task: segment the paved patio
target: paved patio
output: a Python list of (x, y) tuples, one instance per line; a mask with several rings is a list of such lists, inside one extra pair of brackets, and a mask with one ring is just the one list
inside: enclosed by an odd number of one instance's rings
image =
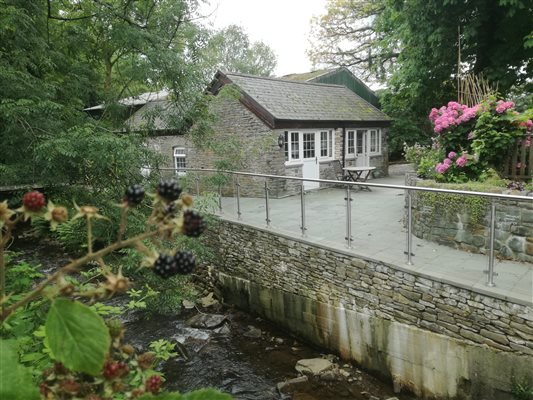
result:
[[(527, 305), (533, 306), (533, 264), (529, 263), (495, 260), (495, 271), (499, 274), (494, 279), (496, 286), (490, 287), (486, 285), (487, 275), (482, 272), (488, 268), (488, 255), (472, 254), (413, 237), (413, 265), (409, 266), (406, 262), (406, 231), (403, 225), (405, 199), (403, 190), (372, 188), (372, 192), (358, 191), (352, 193), (352, 249), (348, 248), (346, 242), (346, 216), (345, 189), (327, 189), (309, 192), (305, 195), (307, 232), (303, 239), (301, 231), (300, 196), (293, 196), (281, 199), (270, 199), (270, 228), (266, 228), (264, 199), (242, 198), (240, 202), (242, 215), (239, 222), (280, 234), (361, 256), (368, 259), (386, 262), (404, 270), (486, 294)], [(235, 198), (222, 198), (223, 212), (218, 216), (228, 220), (237, 221), (237, 204)], [(403, 175), (373, 180), (374, 183), (400, 185), (404, 183)]]

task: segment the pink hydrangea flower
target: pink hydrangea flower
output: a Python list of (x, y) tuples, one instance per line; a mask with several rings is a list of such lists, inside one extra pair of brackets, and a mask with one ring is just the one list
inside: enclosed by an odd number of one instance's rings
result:
[(459, 167), (464, 167), (467, 163), (467, 158), (463, 155), (456, 160), (456, 165)]
[(447, 158), (443, 160), (443, 164), (449, 165), (453, 164), (453, 161), (451, 159)]
[(442, 106), (439, 110), (433, 108), (429, 114), (429, 118), (434, 125), (434, 130), (436, 133), (440, 133), (450, 127), (456, 126), (475, 118), (480, 105), (469, 107), (466, 105), (462, 105), (456, 102), (449, 102), (447, 106)]
[(451, 159), (455, 159), (457, 157), (457, 153), (453, 151), (451, 151), (450, 153), (449, 151), (448, 158)]
[(444, 174), (448, 169), (450, 166), (450, 165), (443, 163), (438, 163), (436, 167), (435, 166), (435, 171), (440, 174)]
[(514, 102), (509, 101), (505, 101), (499, 100), (497, 103), (497, 105), (495, 111), (500, 114), (503, 113), (508, 110), (514, 108), (515, 105)]

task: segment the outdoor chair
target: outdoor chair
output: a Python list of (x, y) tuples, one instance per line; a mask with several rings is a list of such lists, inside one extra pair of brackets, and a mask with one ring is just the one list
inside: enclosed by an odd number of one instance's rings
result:
[(345, 173), (343, 169), (342, 164), (340, 160), (334, 160), (333, 165), (335, 175), (337, 180), (344, 181), (349, 181), (350, 179), (349, 175)]

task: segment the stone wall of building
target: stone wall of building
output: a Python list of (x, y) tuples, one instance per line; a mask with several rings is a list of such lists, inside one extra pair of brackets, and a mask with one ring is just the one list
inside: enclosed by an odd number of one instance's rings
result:
[(533, 384), (533, 375), (530, 367), (533, 360), (533, 308), (531, 304), (523, 304), (484, 294), (410, 272), (406, 269), (362, 258), (337, 250), (311, 244), (302, 240), (272, 234), (265, 230), (222, 221), (210, 233), (209, 239), (219, 253), (217, 265), (221, 287), (228, 301), (257, 312), (283, 325), (304, 339), (338, 352), (345, 358), (354, 360), (369, 369), (389, 377), (401, 386), (406, 386), (419, 395), (449, 398), (479, 399), (469, 395), (474, 389), (482, 391), (487, 399), (506, 399), (510, 390), (511, 376), (520, 377), (524, 375)]
[[(413, 191), (413, 234), (418, 237), (444, 245), (475, 253), (487, 254), (490, 249), (490, 204), (488, 200), (482, 208), (482, 215), (474, 219), (466, 201), (461, 207), (438, 208), (417, 191)], [(533, 199), (522, 202), (498, 200), (496, 205), (495, 238), (495, 256), (503, 258), (529, 262), (533, 262)], [(419, 180), (409, 176), (407, 184), (415, 186)]]

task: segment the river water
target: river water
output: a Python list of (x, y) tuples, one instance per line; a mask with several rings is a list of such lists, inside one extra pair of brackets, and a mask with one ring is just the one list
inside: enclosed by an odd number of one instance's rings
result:
[[(227, 306), (220, 306), (215, 309), (211, 308), (186, 310), (180, 315), (172, 317), (142, 314), (129, 314), (125, 320), (127, 341), (140, 351), (146, 351), (149, 343), (159, 339), (166, 339), (178, 344), (180, 351), (178, 356), (161, 365), (166, 378), (165, 388), (185, 392), (201, 388), (212, 387), (230, 394), (237, 400), (393, 400), (412, 400), (416, 398), (408, 394), (394, 394), (390, 383), (386, 383), (362, 371), (352, 364), (339, 360), (334, 356), (299, 341), (269, 322)], [(41, 264), (44, 272), (48, 273), (68, 261), (68, 255), (56, 248), (51, 251), (50, 244), (19, 242), (16, 250), (22, 253), (17, 259)], [(321, 377), (311, 377), (305, 382), (296, 383), (277, 390), (280, 383), (301, 376), (295, 369), (298, 360), (327, 357), (336, 364), (342, 373), (331, 374)], [(224, 315), (224, 322), (215, 329), (193, 328), (187, 324), (187, 320), (198, 313)], [(120, 303), (120, 299), (113, 300)]]
[(226, 322), (216, 329), (198, 329), (189, 327), (186, 322), (190, 315), (197, 314), (196, 310), (175, 318), (161, 317), (132, 321), (127, 324), (127, 338), (135, 347), (141, 347), (153, 340), (163, 338), (182, 343), (181, 349), (184, 354), (169, 361), (162, 368), (167, 380), (167, 388), (184, 392), (204, 387), (213, 387), (230, 394), (236, 399), (249, 400), (266, 400), (283, 399), (304, 400), (393, 399), (406, 400), (414, 399), (414, 396), (394, 394), (391, 385), (384, 383), (360, 370), (351, 364), (339, 360), (332, 355), (328, 355), (344, 372), (344, 376), (330, 374), (324, 378), (312, 377), (306, 382), (290, 385), (280, 391), (276, 390), (279, 383), (300, 376), (295, 367), (298, 360), (328, 356), (317, 349), (299, 342), (295, 339), (264, 320), (230, 308), (224, 308), (220, 311), (226, 318)]

